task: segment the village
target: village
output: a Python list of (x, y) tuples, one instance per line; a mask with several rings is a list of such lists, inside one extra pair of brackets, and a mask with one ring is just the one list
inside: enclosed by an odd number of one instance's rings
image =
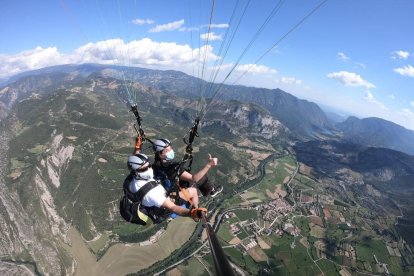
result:
[[(277, 237), (282, 239), (284, 235), (292, 237), (293, 241), (290, 245), (293, 251), (299, 242), (306, 249), (311, 250), (313, 259), (318, 260), (337, 258), (342, 261), (337, 265), (352, 268), (360, 268), (367, 271), (390, 275), (387, 264), (380, 261), (373, 253), (361, 262), (357, 257), (357, 250), (354, 243), (345, 241), (351, 240), (356, 227), (352, 222), (347, 207), (341, 205), (332, 197), (328, 195), (309, 195), (299, 190), (294, 193), (294, 203), (280, 196), (268, 202), (258, 204), (257, 200), (249, 207), (245, 204), (239, 212), (256, 212), (247, 219), (240, 219), (236, 211), (230, 211), (225, 214), (222, 223), (228, 222), (228, 230), (232, 238), (228, 242), (242, 252), (249, 255), (257, 262), (264, 261), (265, 251), (273, 246), (265, 237)], [(346, 240), (336, 245), (333, 251), (328, 249), (329, 235), (339, 235)], [(386, 244), (390, 256), (398, 256), (398, 247), (394, 244)], [(352, 275), (349, 271), (343, 270), (341, 275)], [(335, 232), (331, 232), (331, 228), (340, 229)]]

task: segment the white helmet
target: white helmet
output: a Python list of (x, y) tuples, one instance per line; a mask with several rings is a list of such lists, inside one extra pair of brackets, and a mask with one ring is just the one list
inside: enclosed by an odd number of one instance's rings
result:
[(127, 161), (128, 169), (134, 171), (135, 171), (141, 168), (144, 164), (148, 163), (149, 159), (148, 158), (145, 154), (139, 153), (135, 155), (133, 155), (128, 157), (128, 163)]
[(158, 139), (153, 142), (153, 150), (156, 152), (160, 152), (164, 150), (166, 148), (171, 145), (171, 142), (167, 139)]

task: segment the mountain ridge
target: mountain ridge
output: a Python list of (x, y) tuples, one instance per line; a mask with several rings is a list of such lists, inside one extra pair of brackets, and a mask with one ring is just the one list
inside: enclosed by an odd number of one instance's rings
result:
[(343, 139), (350, 142), (367, 146), (388, 148), (401, 151), (409, 154), (414, 155), (414, 132), (392, 122), (379, 118), (373, 117), (360, 119), (351, 116), (343, 122), (335, 125), (337, 128), (343, 132)]
[[(169, 70), (165, 71), (131, 67), (94, 64), (82, 64), (80, 65), (60, 65), (23, 73), (13, 77), (17, 79), (20, 75), (31, 86), (31, 90), (42, 89), (52, 90), (59, 87), (59, 82), (64, 83), (80, 81), (89, 76), (93, 75), (122, 80), (130, 80), (152, 89), (160, 90), (177, 97), (195, 100), (200, 98), (199, 90), (202, 86), (207, 87), (204, 96), (208, 99), (214, 96), (223, 100), (235, 100), (245, 103), (253, 103), (266, 109), (275, 118), (288, 128), (297, 139), (302, 140), (317, 139), (321, 137), (339, 139), (369, 146), (395, 149), (413, 155), (414, 153), (414, 132), (386, 120), (372, 118), (358, 119), (352, 116), (342, 122), (335, 124), (319, 106), (315, 103), (300, 99), (280, 89), (270, 89), (249, 87), (238, 85), (225, 85), (214, 83), (208, 83), (179, 71)], [(0, 90), (0, 120), (6, 116), (10, 103), (18, 100), (17, 90), (22, 88), (9, 86)], [(34, 76), (39, 76), (42, 81), (34, 81)], [(9, 92), (4, 89), (11, 89)]]
[(13, 79), (24, 76), (48, 74), (59, 72), (62, 73), (76, 72), (76, 76), (84, 76), (98, 72), (104, 76), (108, 76), (119, 79), (126, 78), (156, 89), (164, 91), (182, 98), (197, 99), (201, 96), (199, 92), (201, 87), (208, 87), (202, 97), (226, 100), (237, 100), (241, 102), (254, 103), (267, 109), (271, 115), (277, 118), (293, 132), (300, 136), (315, 137), (315, 133), (322, 132), (327, 128), (331, 129), (332, 125), (322, 110), (315, 103), (300, 99), (280, 89), (268, 89), (242, 86), (240, 85), (229, 85), (214, 83), (208, 83), (179, 71), (169, 70), (165, 71), (140, 68), (93, 64), (84, 64), (80, 65), (62, 65), (40, 69), (30, 72), (20, 74), (12, 78)]

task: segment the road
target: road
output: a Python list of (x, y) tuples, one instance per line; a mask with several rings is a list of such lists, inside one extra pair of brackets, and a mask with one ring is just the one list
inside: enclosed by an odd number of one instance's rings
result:
[(299, 165), (297, 161), (296, 162), (296, 169), (294, 173), (290, 178), (287, 184), (286, 184), (291, 191), (292, 199), (293, 203), (294, 203), (293, 207), (296, 207), (296, 202), (294, 196), (294, 190), (290, 185), (291, 181), (295, 178), (299, 168)]
[(159, 275), (177, 266), (183, 262), (187, 260), (192, 257), (200, 251), (206, 246), (208, 242), (206, 240), (201, 246), (192, 253), (186, 257), (179, 261), (178, 261), (175, 263), (154, 274), (155, 275)]

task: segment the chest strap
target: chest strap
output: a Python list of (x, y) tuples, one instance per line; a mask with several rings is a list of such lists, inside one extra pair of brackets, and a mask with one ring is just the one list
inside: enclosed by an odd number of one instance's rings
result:
[(155, 181), (150, 181), (143, 185), (137, 192), (133, 194), (134, 200), (136, 202), (141, 202), (147, 193), (154, 188), (159, 185), (159, 183)]

